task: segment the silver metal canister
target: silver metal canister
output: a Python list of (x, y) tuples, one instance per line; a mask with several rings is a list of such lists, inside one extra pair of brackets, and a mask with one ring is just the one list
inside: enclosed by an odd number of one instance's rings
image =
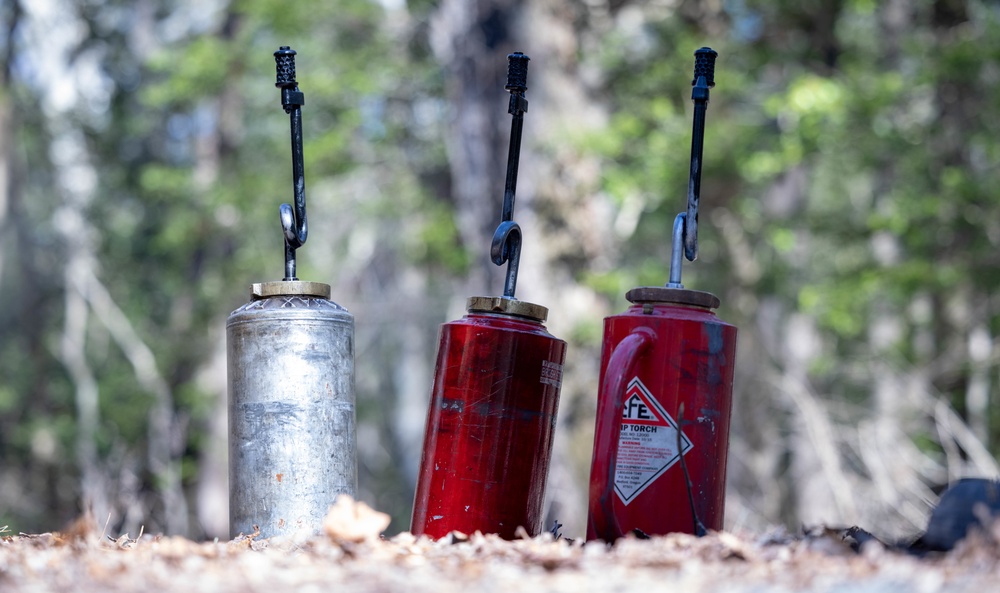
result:
[(252, 300), (230, 314), (227, 323), (230, 507), (230, 536), (253, 533), (259, 527), (260, 537), (320, 532), (327, 509), (341, 492), (355, 497), (357, 487), (354, 376), (354, 316), (330, 299), (330, 285), (312, 282), (282, 281), (252, 284)]

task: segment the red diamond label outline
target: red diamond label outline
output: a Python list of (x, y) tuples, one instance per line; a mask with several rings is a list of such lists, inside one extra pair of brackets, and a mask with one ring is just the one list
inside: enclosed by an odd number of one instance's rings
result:
[[(629, 430), (622, 428), (619, 437), (619, 456), (615, 474), (615, 491), (622, 503), (627, 505), (681, 459), (681, 455), (687, 454), (694, 445), (678, 426), (676, 422), (660, 404), (636, 375), (627, 385), (622, 426), (631, 425), (657, 428), (656, 435), (661, 427), (666, 429), (661, 437), (648, 438), (649, 433), (640, 432), (637, 438), (645, 438), (649, 441), (645, 447), (639, 442), (630, 439)], [(678, 432), (680, 430), (681, 454), (675, 452)], [(621, 474), (628, 474), (629, 480), (624, 479)], [(640, 409), (639, 402), (644, 406), (645, 410)]]

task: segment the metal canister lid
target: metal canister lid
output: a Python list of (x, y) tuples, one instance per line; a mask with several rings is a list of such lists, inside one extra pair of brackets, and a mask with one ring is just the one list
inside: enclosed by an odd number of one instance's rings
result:
[(467, 299), (467, 312), (478, 312), (495, 313), (526, 318), (539, 322), (543, 322), (547, 319), (548, 309), (543, 306), (507, 297), (497, 297), (478, 296)]
[(255, 283), (251, 285), (251, 299), (255, 301), (273, 297), (288, 296), (314, 297), (329, 300), (332, 294), (330, 285), (324, 283), (305, 281), (273, 281), (271, 282)]
[(721, 303), (720, 299), (713, 294), (708, 292), (658, 286), (650, 287), (637, 287), (630, 290), (625, 295), (627, 300), (635, 304), (656, 303), (667, 303), (702, 307), (710, 309), (717, 309)]

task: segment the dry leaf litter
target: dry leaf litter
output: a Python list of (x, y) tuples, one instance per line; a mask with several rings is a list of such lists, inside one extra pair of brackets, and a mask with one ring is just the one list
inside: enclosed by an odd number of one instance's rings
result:
[(90, 519), (82, 519), (62, 532), (36, 535), (0, 533), (0, 591), (75, 591), (79, 592), (156, 591), (270, 593), (277, 591), (448, 592), (584, 591), (771, 592), (799, 591), (885, 593), (986, 592), (1000, 588), (1000, 525), (965, 539), (952, 552), (914, 556), (870, 542), (853, 551), (857, 544), (844, 530), (818, 529), (794, 536), (781, 530), (761, 536), (715, 532), (701, 538), (680, 534), (648, 539), (625, 538), (614, 546), (555, 538), (550, 534), (507, 542), (491, 535), (455, 533), (439, 541), (404, 533), (387, 540), (380, 537), (390, 517), (343, 496), (325, 518), (323, 535), (264, 539), (250, 533), (228, 542), (197, 543), (183, 538), (141, 534), (134, 538), (102, 535)]

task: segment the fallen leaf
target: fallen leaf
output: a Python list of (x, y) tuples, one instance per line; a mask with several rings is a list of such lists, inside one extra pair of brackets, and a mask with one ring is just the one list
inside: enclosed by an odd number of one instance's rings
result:
[(360, 501), (356, 501), (349, 495), (341, 494), (330, 508), (323, 522), (324, 531), (333, 541), (339, 543), (350, 542), (355, 543), (378, 539), (379, 535), (387, 528), (391, 520), (388, 514), (377, 511)]

